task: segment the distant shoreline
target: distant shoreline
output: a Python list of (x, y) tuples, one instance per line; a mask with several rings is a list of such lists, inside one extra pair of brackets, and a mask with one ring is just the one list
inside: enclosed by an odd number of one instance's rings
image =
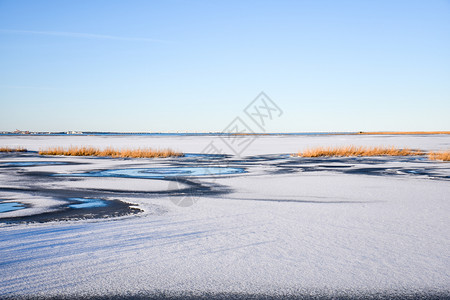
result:
[(75, 133), (67, 132), (30, 132), (1, 132), (0, 136), (109, 136), (107, 135), (114, 136), (230, 136), (228, 135), (245, 136), (249, 135), (254, 136), (290, 136), (297, 135), (301, 136), (320, 135), (450, 135), (450, 131), (413, 131), (409, 132), (397, 131), (389, 131), (367, 132), (360, 131), (358, 132), (304, 132), (282, 133), (224, 133), (220, 132), (200, 133), (189, 132), (183, 133), (179, 133), (171, 132), (173, 133), (147, 132), (149, 133), (137, 132), (79, 132)]

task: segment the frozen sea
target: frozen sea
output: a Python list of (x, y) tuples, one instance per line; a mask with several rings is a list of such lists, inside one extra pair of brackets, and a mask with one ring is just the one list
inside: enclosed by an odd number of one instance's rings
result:
[[(223, 137), (211, 136), (0, 136), (0, 146), (23, 146), (31, 153), (0, 153), (0, 298), (177, 298), (366, 298), (445, 298), (450, 296), (450, 162), (429, 161), (426, 157), (314, 158), (291, 157), (292, 153), (314, 146), (367, 145), (432, 150), (450, 150), (450, 135), (297, 135)], [(53, 146), (138, 147), (171, 148), (188, 154), (179, 158), (136, 159), (40, 156), (34, 151)]]

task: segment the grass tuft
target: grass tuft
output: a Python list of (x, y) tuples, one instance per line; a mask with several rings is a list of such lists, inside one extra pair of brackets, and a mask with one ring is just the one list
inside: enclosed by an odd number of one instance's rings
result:
[(27, 152), (27, 149), (26, 149), (22, 147), (13, 148), (7, 147), (0, 147), (0, 152)]
[(353, 146), (342, 146), (340, 147), (319, 147), (308, 149), (302, 152), (300, 152), (295, 156), (306, 157), (317, 157), (336, 156), (340, 157), (361, 156), (399, 156), (420, 155), (424, 155), (425, 153), (419, 150), (403, 149), (399, 149), (392, 147), (375, 147)]
[(448, 151), (430, 152), (429, 151), (428, 156), (430, 160), (435, 160), (450, 161), (450, 150), (446, 150)]
[(104, 149), (100, 149), (92, 147), (77, 147), (73, 146), (66, 149), (62, 147), (57, 147), (49, 148), (45, 150), (40, 150), (39, 153), (41, 155), (52, 155), (75, 156), (87, 156), (110, 157), (137, 158), (155, 158), (176, 157), (183, 156), (183, 153), (178, 152), (168, 149), (157, 150), (150, 148), (128, 149), (117, 149), (110, 147)]
[(359, 132), (356, 134), (369, 135), (425, 135), (432, 134), (430, 135), (439, 134), (450, 134), (450, 131), (409, 131), (411, 132), (396, 131), (388, 132), (390, 131), (370, 132), (361, 132), (363, 131)]

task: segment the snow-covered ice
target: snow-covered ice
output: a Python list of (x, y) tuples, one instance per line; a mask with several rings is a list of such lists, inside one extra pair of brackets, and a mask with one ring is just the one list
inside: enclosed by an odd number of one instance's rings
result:
[[(138, 208), (143, 212), (106, 218), (87, 218), (39, 223), (0, 223), (0, 298), (27, 296), (51, 296), (166, 295), (307, 295), (380, 295), (422, 293), (426, 295), (450, 295), (450, 163), (431, 161), (421, 157), (401, 158), (336, 158), (306, 159), (286, 155), (308, 147), (335, 145), (383, 145), (428, 150), (450, 149), (450, 136), (344, 136), (266, 136), (258, 138), (245, 152), (243, 157), (232, 156), (232, 150), (224, 148), (226, 157), (206, 157), (191, 155), (180, 158), (156, 159), (114, 159), (71, 157), (41, 157), (34, 153), (1, 155), (0, 164), (0, 203), (21, 203), (25, 208), (0, 213), (0, 219), (43, 213), (50, 214), (68, 205), (81, 204), (88, 199), (98, 199), (99, 203), (118, 200)], [(219, 137), (183, 137), (121, 136), (107, 137), (1, 136), (0, 146), (22, 146), (32, 150), (53, 146), (87, 145), (98, 146), (171, 148), (183, 152), (200, 153), (211, 140), (221, 142)], [(54, 176), (128, 169), (172, 170), (178, 168), (224, 168), (243, 169), (244, 173), (193, 174), (160, 178), (133, 178)], [(52, 161), (60, 164), (5, 164), (32, 161), (39, 162)], [(184, 198), (192, 198), (191, 205), (179, 205)]]

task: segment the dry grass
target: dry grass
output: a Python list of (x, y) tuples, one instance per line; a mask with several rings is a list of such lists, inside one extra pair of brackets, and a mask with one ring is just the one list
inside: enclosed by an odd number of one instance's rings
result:
[(425, 153), (419, 150), (403, 149), (399, 149), (392, 147), (380, 147), (346, 146), (342, 146), (340, 147), (320, 147), (308, 149), (302, 152), (300, 152), (295, 156), (306, 157), (316, 157), (337, 156), (341, 157), (358, 156), (399, 156), (420, 155), (424, 155)]
[(7, 147), (0, 147), (0, 152), (27, 152), (27, 149), (26, 149), (22, 147), (13, 148)]
[(100, 149), (92, 147), (70, 147), (66, 149), (62, 147), (54, 147), (44, 150), (40, 150), (39, 153), (41, 155), (53, 155), (76, 156), (87, 156), (110, 157), (116, 157), (139, 158), (153, 158), (157, 157), (161, 158), (168, 157), (174, 157), (183, 156), (183, 154), (169, 149), (158, 150), (150, 148), (128, 149), (117, 149), (110, 147), (104, 149)]
[(398, 131), (400, 132), (388, 132), (382, 131), (384, 132), (360, 132), (356, 134), (371, 135), (414, 135), (433, 134), (450, 134), (450, 131), (420, 131), (404, 132)]
[(450, 150), (446, 150), (448, 151), (430, 152), (428, 154), (429, 159), (434, 160), (450, 161)]

